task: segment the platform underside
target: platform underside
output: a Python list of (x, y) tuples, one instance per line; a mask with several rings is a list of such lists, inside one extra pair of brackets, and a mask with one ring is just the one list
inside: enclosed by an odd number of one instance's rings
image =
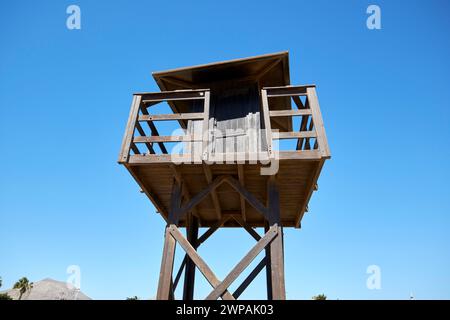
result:
[[(269, 176), (261, 175), (261, 164), (242, 164), (240, 178), (237, 164), (216, 164), (208, 165), (211, 175), (205, 174), (204, 164), (187, 164), (175, 165), (171, 163), (152, 163), (150, 164), (133, 165), (127, 164), (126, 166), (137, 182), (150, 199), (156, 208), (166, 220), (170, 209), (173, 183), (176, 175), (182, 179), (185, 190), (183, 203), (189, 202), (188, 197), (193, 197), (208, 186), (208, 181), (222, 175), (230, 175), (239, 180), (243, 186), (265, 205), (267, 201), (267, 183)], [(310, 198), (317, 185), (317, 180), (323, 165), (324, 159), (313, 160), (297, 159), (290, 159), (286, 160), (279, 160), (279, 169), (275, 179), (279, 190), (280, 200), (281, 221), (284, 227), (298, 227), (305, 212)], [(194, 214), (200, 219), (200, 226), (205, 227), (212, 226), (220, 220), (222, 215), (232, 214), (241, 215), (248, 225), (255, 227), (264, 227), (265, 221), (262, 215), (246, 201), (242, 199), (239, 193), (226, 183), (222, 183), (215, 191), (216, 197), (216, 203), (214, 203), (213, 194), (209, 195), (195, 207)], [(223, 227), (241, 227), (231, 218)], [(179, 226), (183, 227), (186, 225), (185, 216), (181, 218)]]

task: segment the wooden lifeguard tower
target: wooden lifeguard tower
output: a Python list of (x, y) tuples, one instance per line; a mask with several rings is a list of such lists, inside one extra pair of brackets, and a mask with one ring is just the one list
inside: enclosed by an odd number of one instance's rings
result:
[[(299, 227), (313, 191), (317, 190), (317, 181), (325, 160), (331, 158), (314, 85), (290, 86), (288, 51), (253, 57), (152, 73), (162, 92), (150, 93), (135, 93), (118, 162), (124, 165), (167, 223), (159, 281), (157, 299), (173, 299), (175, 290), (184, 272), (183, 299), (190, 300), (194, 298), (195, 268), (200, 271), (213, 288), (207, 299), (237, 299), (257, 275), (266, 267), (268, 299), (285, 299), (284, 260), (282, 227)], [(196, 251), (217, 229), (236, 226), (245, 230), (258, 242), (223, 280), (219, 279)], [(228, 288), (264, 249), (265, 255), (234, 293), (229, 292)], [(171, 121), (180, 126), (182, 134), (160, 135), (162, 121)], [(175, 248), (177, 242), (186, 254), (177, 274), (173, 275)], [(151, 107), (166, 101), (173, 113), (155, 114)], [(292, 148), (276, 147), (276, 140), (292, 139)], [(209, 228), (199, 237), (199, 227)], [(265, 228), (261, 236), (254, 228)], [(166, 145), (177, 143), (170, 151)], [(186, 228), (186, 237), (179, 229)]]

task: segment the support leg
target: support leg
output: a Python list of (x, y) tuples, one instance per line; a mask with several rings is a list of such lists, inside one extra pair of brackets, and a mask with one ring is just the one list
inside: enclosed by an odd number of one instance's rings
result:
[(170, 226), (178, 224), (179, 216), (179, 210), (181, 202), (181, 193), (182, 187), (180, 183), (174, 181), (172, 192), (171, 206), (169, 214), (169, 220), (165, 232), (164, 246), (163, 250), (160, 274), (159, 279), (157, 295), (157, 300), (168, 300), (174, 298), (172, 280), (173, 265), (174, 261), (176, 240), (173, 237), (170, 232)]
[[(195, 274), (196, 268), (194, 263), (187, 255), (187, 259), (185, 271), (184, 285), (183, 296), (183, 300), (194, 300), (194, 292)], [(191, 214), (190, 213), (188, 218), (187, 233), (187, 239), (194, 249), (197, 249), (198, 245), (198, 219)]]
[(269, 216), (269, 226), (276, 226), (277, 230), (277, 237), (270, 243), (270, 265), (272, 292), (272, 300), (286, 300), (285, 291), (284, 266), (283, 245), (283, 237), (280, 217), (279, 194), (274, 176), (269, 178), (268, 184)]

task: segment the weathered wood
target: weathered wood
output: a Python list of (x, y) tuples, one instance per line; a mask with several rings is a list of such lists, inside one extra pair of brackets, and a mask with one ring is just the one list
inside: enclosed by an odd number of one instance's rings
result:
[(198, 240), (199, 245), (205, 241), (216, 231), (221, 227), (222, 227), (224, 223), (228, 221), (231, 217), (229, 216), (223, 216), (221, 220), (215, 223), (215, 225), (211, 226)]
[(270, 117), (280, 117), (293, 116), (297, 116), (310, 115), (312, 111), (309, 109), (300, 109), (296, 110), (284, 110), (270, 111)]
[[(238, 176), (239, 182), (244, 188), (245, 186), (245, 179), (244, 166), (241, 164), (237, 164), (238, 170)], [(244, 222), (246, 222), (246, 202), (244, 197), (240, 194), (239, 193), (240, 199), (241, 215)]]
[(261, 237), (256, 231), (243, 221), (241, 217), (236, 215), (232, 215), (233, 219), (242, 227), (257, 241), (258, 241), (262, 238)]
[(181, 113), (177, 114), (162, 114), (154, 115), (150, 114), (146, 115), (140, 115), (138, 119), (138, 121), (161, 121), (182, 120), (188, 120), (203, 119), (204, 116), (203, 113)]
[(210, 104), (210, 93), (211, 92), (207, 91), (204, 94), (204, 108), (203, 112), (204, 116), (202, 126), (203, 137), (202, 148), (202, 159), (206, 161), (208, 160), (208, 144), (210, 140), (209, 126)]
[(122, 144), (121, 150), (118, 161), (120, 163), (124, 163), (128, 162), (130, 150), (131, 144), (133, 137), (135, 126), (139, 112), (139, 108), (141, 103), (141, 97), (139, 96), (133, 95), (133, 99), (129, 116)]
[(270, 244), (271, 266), (272, 299), (277, 300), (284, 300), (285, 297), (284, 265), (282, 235), (282, 230), (280, 224), (281, 221), (280, 214), (279, 192), (276, 183), (276, 178), (272, 175), (268, 180), (268, 203), (269, 207), (268, 209), (269, 213), (268, 220), (270, 226), (271, 226), (269, 230), (273, 228), (276, 230), (277, 236)]
[(250, 273), (244, 280), (241, 284), (235, 291), (233, 295), (237, 300), (240, 296), (251, 283), (258, 275), (266, 265), (266, 257), (264, 257), (258, 264)]
[(168, 300), (170, 297), (172, 286), (172, 278), (173, 264), (175, 252), (175, 246), (176, 242), (170, 232), (170, 225), (166, 227), (166, 228), (164, 245), (160, 272), (158, 288), (157, 293), (157, 300)]
[[(159, 136), (159, 133), (156, 127), (152, 121), (148, 121), (145, 123), (147, 123), (151, 131), (152, 136)], [(168, 153), (163, 142), (158, 142), (158, 146), (159, 146), (163, 154), (167, 154)], [(143, 115), (149, 115), (149, 114), (146, 108), (141, 106), (141, 108), (140, 108)]]
[[(214, 273), (199, 255), (191, 245), (184, 237), (175, 225), (171, 225), (169, 230), (172, 236), (173, 236), (183, 249), (189, 256), (195, 264), (199, 270), (205, 277), (214, 289), (221, 283)], [(226, 289), (221, 293), (223, 293), (222, 298), (226, 300), (234, 300), (234, 298)]]
[(187, 253), (181, 263), (175, 278), (173, 282), (173, 290), (175, 291), (180, 280), (186, 265), (188, 258)]
[(327, 140), (324, 126), (321, 113), (317, 96), (316, 91), (314, 87), (309, 87), (311, 88), (307, 88), (308, 99), (310, 104), (310, 107), (312, 111), (312, 116), (317, 134), (318, 144), (320, 152), (323, 157), (330, 157), (330, 152)]
[(166, 91), (162, 92), (142, 93), (135, 93), (135, 95), (141, 96), (143, 104), (147, 104), (155, 102), (166, 101), (187, 100), (204, 99), (204, 92), (208, 89), (199, 89), (195, 90), (186, 90)]
[[(183, 300), (193, 300), (194, 298), (195, 269), (195, 265), (191, 258), (187, 258), (185, 272), (184, 286), (183, 295)], [(187, 230), (187, 239), (191, 245), (194, 250), (197, 250), (198, 244), (197, 242), (198, 238), (198, 219), (191, 214), (189, 214)]]
[(185, 213), (189, 211), (194, 207), (201, 201), (212, 191), (216, 189), (220, 184), (224, 182), (227, 177), (225, 176), (220, 176), (222, 177), (218, 177), (204, 189), (197, 194), (185, 205), (180, 209), (180, 216), (184, 215)]
[[(136, 128), (141, 136), (146, 136), (145, 132), (142, 127), (139, 123), (140, 122), (136, 122)], [(153, 144), (151, 143), (146, 142), (145, 144), (150, 154), (155, 154), (155, 152), (153, 148)], [(134, 142), (133, 143), (134, 145)]]
[(255, 208), (258, 212), (265, 216), (267, 216), (268, 212), (266, 207), (251, 193), (240, 184), (237, 180), (230, 176), (225, 177), (227, 183), (228, 183), (247, 200), (251, 206)]
[(143, 136), (134, 137), (133, 142), (138, 143), (143, 143), (164, 142), (185, 142), (202, 141), (202, 137), (200, 136), (188, 135), (182, 135), (178, 136), (147, 136), (141, 137)]
[(215, 300), (219, 298), (227, 288), (231, 285), (233, 281), (239, 277), (239, 276), (245, 269), (256, 257), (278, 234), (277, 230), (277, 226), (273, 226), (269, 230), (257, 243), (231, 271), (219, 285), (215, 287), (213, 291), (206, 297), (206, 300)]
[(306, 131), (302, 132), (273, 132), (272, 135), (273, 139), (283, 139), (302, 138), (313, 138), (317, 136), (317, 133), (314, 131)]
[(272, 131), (271, 127), (269, 109), (267, 91), (263, 89), (261, 92), (262, 109), (264, 120), (264, 125), (266, 141), (269, 158), (273, 158), (272, 141)]
[[(272, 281), (271, 262), (271, 258), (270, 245), (265, 247), (265, 252), (266, 272), (266, 282), (267, 298), (268, 300), (272, 300)], [(268, 221), (265, 222), (264, 231), (266, 232), (270, 229)]]
[[(216, 220), (220, 220), (222, 216), (220, 204), (218, 196), (215, 190), (211, 190), (211, 196), (216, 213)], [(203, 163), (203, 168), (208, 185), (209, 184), (213, 183), (213, 178), (212, 174), (211, 169), (207, 164)]]

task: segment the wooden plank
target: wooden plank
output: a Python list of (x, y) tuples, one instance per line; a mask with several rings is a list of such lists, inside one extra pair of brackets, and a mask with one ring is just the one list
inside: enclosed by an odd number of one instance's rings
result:
[(174, 238), (170, 232), (170, 225), (166, 227), (164, 246), (163, 250), (161, 266), (158, 286), (157, 295), (157, 300), (169, 300), (171, 292), (172, 282), (172, 278), (173, 264), (175, 252), (175, 245), (176, 243)]
[(225, 278), (206, 298), (206, 300), (215, 300), (219, 298), (223, 293), (239, 276), (265, 247), (278, 235), (277, 230), (277, 226), (269, 228), (269, 230), (257, 243), (244, 257), (230, 272)]
[(265, 89), (261, 90), (262, 108), (263, 115), (264, 119), (264, 125), (266, 136), (266, 140), (268, 151), (269, 158), (273, 159), (272, 140), (272, 131), (270, 122), (270, 118), (268, 100), (267, 93)]
[(204, 116), (203, 113), (178, 113), (176, 114), (159, 114), (151, 115), (153, 114), (143, 115), (139, 116), (138, 121), (159, 121), (180, 120), (188, 120), (203, 119)]
[[(216, 218), (217, 220), (221, 220), (222, 215), (221, 210), (219, 199), (217, 194), (215, 190), (211, 190), (211, 196), (216, 214)], [(203, 164), (203, 169), (208, 184), (210, 184), (213, 182), (213, 178), (210, 166), (204, 163)]]
[(186, 265), (187, 259), (188, 261), (188, 257), (186, 254), (179, 268), (174, 281), (173, 282), (173, 290), (175, 291), (176, 289), (182, 274)]
[(237, 180), (230, 176), (226, 176), (226, 182), (228, 183), (248, 201), (251, 206), (252, 206), (260, 213), (264, 216), (267, 217), (268, 213), (268, 211), (266, 207), (251, 193), (240, 184)]
[(300, 109), (298, 110), (282, 110), (270, 111), (270, 117), (274, 117), (293, 116), (298, 116), (307, 115), (311, 114), (312, 111), (309, 109)]
[(202, 150), (202, 157), (204, 161), (208, 161), (208, 144), (210, 140), (209, 127), (210, 102), (210, 92), (206, 90), (205, 94), (204, 105), (204, 112), (203, 110), (204, 116), (202, 126), (203, 135)]
[(272, 132), (272, 135), (273, 139), (283, 139), (302, 138), (313, 138), (317, 136), (317, 135), (316, 131), (305, 131), (301, 132)]
[[(205, 277), (214, 289), (221, 283), (220, 281), (209, 267), (205, 262), (198, 254), (188, 241), (184, 237), (175, 225), (171, 225), (169, 230), (172, 236), (173, 236), (183, 249), (189, 256), (195, 264), (199, 270)], [(224, 290), (223, 292), (222, 298), (226, 300), (234, 300), (234, 298), (229, 292)]]
[[(317, 150), (303, 150), (299, 151), (276, 151), (274, 154), (275, 158), (281, 160), (290, 160), (288, 159), (295, 160), (317, 160), (321, 158), (321, 153)], [(134, 156), (130, 157), (130, 163), (131, 161)]]
[(182, 194), (182, 187), (181, 183), (180, 183), (174, 179), (172, 187), (171, 198), (170, 211), (168, 216), (168, 220), (170, 224), (178, 224), (180, 217), (180, 210)]
[(317, 136), (319, 149), (323, 157), (329, 157), (331, 156), (328, 144), (324, 126), (321, 113), (319, 104), (315, 88), (311, 87), (312, 88), (307, 88), (308, 99), (310, 104), (310, 107), (312, 111), (312, 115), (316, 131), (317, 131)]
[[(243, 164), (237, 164), (238, 170), (238, 176), (239, 182), (244, 188), (245, 186), (245, 179), (244, 168)], [(240, 199), (241, 215), (244, 222), (246, 222), (246, 205), (245, 198), (240, 194), (239, 193)]]
[(140, 104), (141, 104), (141, 97), (133, 94), (133, 98), (132, 102), (129, 116), (124, 136), (122, 143), (121, 150), (118, 161), (120, 163), (125, 163), (129, 160), (129, 156), (131, 144), (133, 137), (136, 122), (138, 117)]
[(266, 257), (264, 257), (252, 271), (235, 291), (233, 295), (237, 300), (239, 297), (251, 283), (258, 275), (266, 265)]
[(306, 108), (305, 106), (299, 97), (300, 96), (293, 96), (292, 98), (294, 102), (299, 110), (305, 110)]
[(137, 93), (134, 95), (140, 95), (142, 98), (142, 103), (146, 104), (154, 102), (166, 101), (187, 100), (204, 99), (204, 93), (208, 89), (201, 89), (199, 90), (187, 90), (165, 91), (161, 92), (143, 93)]
[[(149, 155), (131, 155), (128, 164), (133, 165), (141, 165), (150, 164), (165, 163), (169, 164), (174, 163), (173, 159), (173, 155), (169, 154), (162, 154), (164, 155), (156, 154), (151, 154)], [(192, 155), (190, 154), (183, 154), (181, 155), (177, 155), (177, 161), (185, 163), (190, 163), (192, 160)]]
[(135, 137), (133, 138), (133, 142), (138, 143), (143, 143), (164, 142), (185, 142), (202, 141), (202, 137), (200, 136), (188, 135), (181, 135), (179, 136), (147, 136), (143, 137), (141, 136)]

